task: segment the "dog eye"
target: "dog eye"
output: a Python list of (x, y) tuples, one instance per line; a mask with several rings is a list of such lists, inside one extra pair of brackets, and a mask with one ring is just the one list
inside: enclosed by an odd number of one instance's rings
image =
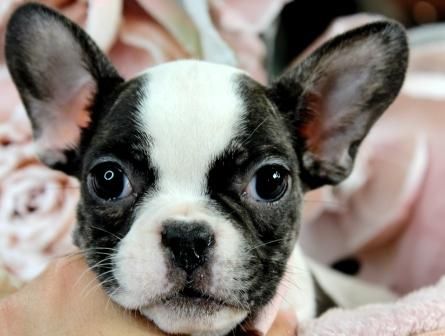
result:
[(285, 193), (288, 187), (289, 177), (289, 172), (283, 167), (274, 163), (273, 165), (267, 165), (259, 168), (255, 175), (248, 185), (247, 190), (248, 195), (258, 202), (273, 202), (279, 200)]
[(118, 163), (114, 162), (103, 162), (95, 166), (91, 171), (88, 179), (91, 190), (100, 198), (109, 201), (118, 200), (130, 195), (132, 189), (128, 178)]

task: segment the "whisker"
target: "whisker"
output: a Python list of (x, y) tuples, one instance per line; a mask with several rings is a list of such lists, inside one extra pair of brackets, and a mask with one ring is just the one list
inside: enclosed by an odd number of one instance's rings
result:
[[(112, 301), (111, 298), (120, 288), (119, 286), (115, 286), (117, 287), (110, 293), (109, 294), (107, 293), (108, 298), (107, 301), (105, 308), (105, 312), (106, 312), (111, 301)], [(115, 312), (115, 305), (113, 304), (111, 304), (111, 306)]]
[(117, 239), (118, 239), (118, 241), (122, 240), (124, 238), (121, 236), (119, 236), (103, 228), (92, 225), (91, 224), (91, 228), (96, 229), (103, 232), (107, 233), (111, 235)]
[(75, 285), (74, 283), (74, 287), (76, 287), (87, 273), (89, 272), (87, 271), (93, 271), (94, 273), (94, 269), (98, 268), (99, 266), (110, 265), (112, 266), (113, 265), (111, 255), (109, 258), (105, 258), (102, 260), (91, 266), (88, 266), (86, 270), (84, 270), (78, 279), (77, 278)]
[[(286, 297), (281, 293), (277, 291), (274, 293), (283, 299), (282, 300), (290, 306), (292, 306), (292, 303), (288, 301)], [(274, 308), (278, 308), (277, 311), (279, 308), (280, 304), (277, 305), (279, 306)], [(276, 304), (275, 302), (274, 304)]]
[(118, 252), (116, 248), (102, 247), (89, 247), (91, 248), (87, 248), (78, 250), (71, 252), (65, 253), (57, 256), (54, 258), (67, 258), (81, 256), (83, 257), (85, 253), (85, 252), (89, 252), (99, 250), (109, 250), (114, 252)]
[(281, 238), (279, 239), (278, 239), (262, 243), (255, 246), (247, 250), (246, 253), (248, 253), (260, 247), (261, 247), (278, 242), (286, 240), (284, 239), (286, 238)]
[[(92, 285), (93, 283), (98, 280), (95, 276), (83, 289), (80, 294), (83, 299), (85, 299), (92, 291), (97, 289), (105, 284), (113, 282), (115, 280), (114, 277), (112, 277), (103, 281), (101, 281), (95, 285)], [(108, 271), (101, 274), (104, 275), (114, 272), (113, 271), (115, 270), (110, 270)]]
[(269, 118), (269, 116), (265, 118), (255, 127), (255, 128), (249, 135), (248, 137), (241, 142), (241, 145), (245, 145), (252, 137), (257, 131)]
[(105, 285), (114, 281), (114, 279), (108, 279), (106, 280), (96, 284), (89, 289), (82, 298), (85, 299), (87, 299), (89, 295), (90, 295), (96, 290), (102, 289), (103, 291), (104, 285)]

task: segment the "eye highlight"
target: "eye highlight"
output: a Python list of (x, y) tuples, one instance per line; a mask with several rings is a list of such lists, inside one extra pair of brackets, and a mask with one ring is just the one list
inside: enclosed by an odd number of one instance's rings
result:
[(251, 198), (258, 202), (266, 202), (271, 203), (277, 201), (283, 197), (288, 188), (289, 180), (289, 173), (287, 169), (278, 164), (268, 164), (270, 165), (265, 165), (259, 168), (252, 179), (248, 184), (246, 192)]
[(130, 195), (132, 191), (132, 188), (128, 178), (119, 164), (112, 161), (109, 161), (100, 163), (93, 167), (88, 176), (88, 185), (91, 192), (95, 194), (99, 198), (108, 201), (115, 201), (126, 197)]

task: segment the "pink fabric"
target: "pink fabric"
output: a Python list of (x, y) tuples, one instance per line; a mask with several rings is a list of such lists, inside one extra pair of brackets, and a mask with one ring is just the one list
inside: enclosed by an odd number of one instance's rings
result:
[(421, 289), (410, 294), (394, 303), (382, 304), (375, 304), (364, 306), (351, 310), (346, 310), (338, 308), (330, 310), (319, 318), (300, 324), (297, 336), (309, 336), (313, 335), (322, 336), (334, 336), (343, 335), (366, 336), (372, 335), (385, 336), (402, 336), (419, 335), (428, 332), (436, 331), (438, 335), (445, 335), (445, 277), (434, 286)]
[[(430, 161), (428, 144), (424, 136), (410, 137), (391, 134), (384, 136), (378, 132), (380, 136), (373, 143), (370, 137), (358, 155), (358, 161), (353, 173), (349, 179), (335, 188), (326, 188), (320, 201), (322, 205), (309, 221), (310, 223), (304, 227), (302, 242), (306, 252), (318, 260), (328, 264), (356, 252), (376, 248), (381, 248), (388, 244), (395, 235), (399, 235), (404, 228), (404, 223), (412, 215), (412, 211), (425, 181)], [(317, 248), (319, 240), (327, 242), (323, 249)], [(383, 188), (387, 197), (380, 194)], [(357, 223), (357, 218), (362, 219)]]

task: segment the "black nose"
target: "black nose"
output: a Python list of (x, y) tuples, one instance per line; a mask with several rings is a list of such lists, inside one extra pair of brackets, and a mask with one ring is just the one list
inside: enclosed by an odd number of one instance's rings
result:
[(205, 223), (196, 222), (168, 221), (170, 222), (165, 223), (161, 234), (162, 238), (162, 243), (172, 254), (172, 260), (176, 266), (184, 270), (189, 274), (193, 272), (197, 267), (202, 265), (206, 262), (209, 252), (209, 251), (214, 244), (214, 236), (210, 229)]

